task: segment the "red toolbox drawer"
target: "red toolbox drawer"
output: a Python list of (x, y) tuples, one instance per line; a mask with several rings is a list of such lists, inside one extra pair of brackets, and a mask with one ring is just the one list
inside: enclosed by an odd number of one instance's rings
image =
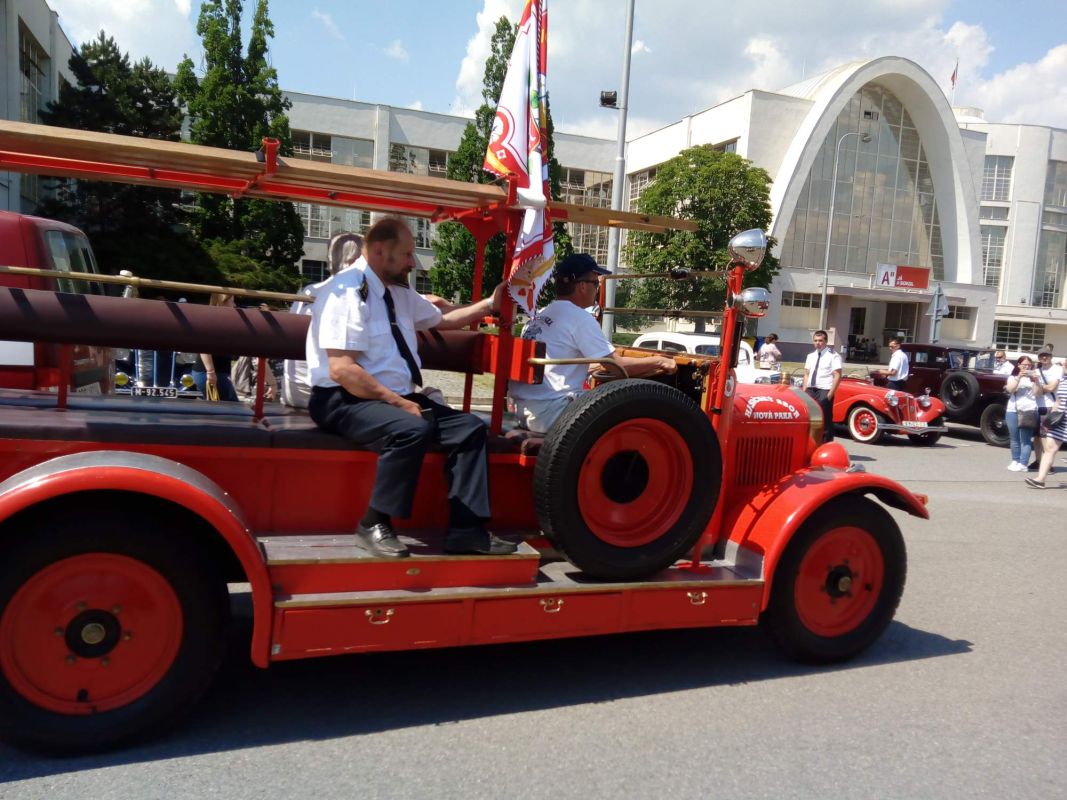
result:
[(589, 594), (539, 595), (523, 597), (478, 600), (475, 605), (472, 632), (472, 642), (498, 642), (592, 633), (605, 633), (621, 630), (622, 593), (590, 593)]
[(756, 623), (762, 592), (762, 584), (754, 582), (748, 585), (695, 587), (634, 591), (630, 596), (629, 630), (722, 625), (740, 625)]

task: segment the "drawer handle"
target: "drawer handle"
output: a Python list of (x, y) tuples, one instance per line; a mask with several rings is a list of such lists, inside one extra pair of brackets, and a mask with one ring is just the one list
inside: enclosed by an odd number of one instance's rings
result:
[(692, 605), (697, 606), (701, 606), (705, 604), (708, 596), (707, 592), (703, 591), (689, 591), (687, 595)]
[(373, 625), (384, 625), (389, 623), (394, 613), (394, 608), (387, 608), (385, 609), (377, 608), (375, 609), (367, 609), (365, 613), (369, 623)]
[(545, 598), (540, 600), (540, 605), (542, 606), (544, 613), (551, 614), (559, 613), (562, 609), (564, 602), (564, 598)]

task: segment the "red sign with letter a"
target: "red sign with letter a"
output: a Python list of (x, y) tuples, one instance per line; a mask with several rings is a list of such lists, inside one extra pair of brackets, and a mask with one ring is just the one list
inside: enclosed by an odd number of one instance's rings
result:
[(926, 268), (900, 265), (878, 264), (876, 276), (876, 287), (881, 288), (928, 289), (930, 270)]

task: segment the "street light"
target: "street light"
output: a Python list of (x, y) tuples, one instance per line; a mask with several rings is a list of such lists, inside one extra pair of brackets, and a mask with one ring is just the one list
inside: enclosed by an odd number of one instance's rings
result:
[(866, 143), (870, 142), (871, 138), (868, 134), (857, 131), (843, 133), (836, 145), (833, 165), (829, 215), (823, 273), (823, 278), (820, 309), (820, 329), (825, 330), (827, 321), (827, 291), (829, 266), (834, 210), (836, 193), (837, 175), (841, 144), (848, 136), (855, 135), (860, 136), (861, 142)]

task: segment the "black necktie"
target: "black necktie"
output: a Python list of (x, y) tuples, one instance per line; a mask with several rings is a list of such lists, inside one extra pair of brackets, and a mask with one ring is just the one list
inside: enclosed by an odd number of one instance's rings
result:
[(815, 364), (812, 372), (810, 384), (810, 388), (818, 388), (816, 383), (817, 379), (817, 373), (819, 364), (821, 357), (822, 350), (817, 350), (816, 352), (817, 356)]
[(408, 367), (412, 381), (417, 386), (422, 387), (422, 379), (421, 372), (397, 322), (394, 301), (388, 287), (386, 287), (383, 296), (390, 324), (391, 333), (401, 355)]

